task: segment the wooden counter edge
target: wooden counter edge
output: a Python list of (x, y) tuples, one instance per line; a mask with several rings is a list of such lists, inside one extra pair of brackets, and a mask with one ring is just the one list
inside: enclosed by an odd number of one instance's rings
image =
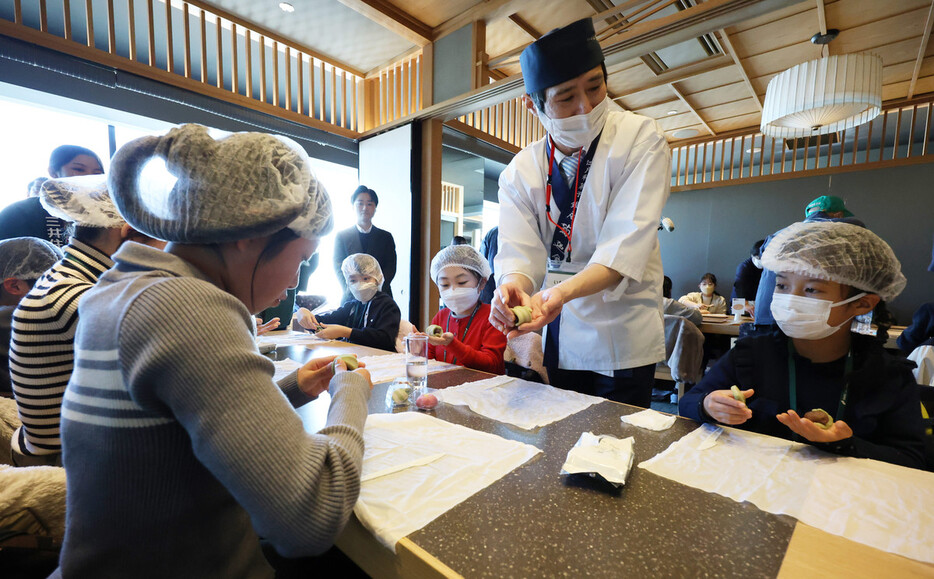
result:
[(371, 577), (378, 578), (433, 579), (454, 579), (462, 577), (426, 551), (407, 538), (403, 538), (397, 543), (395, 554), (376, 539), (374, 535), (362, 525), (356, 517), (352, 516), (336, 542), (337, 547), (365, 572)]
[(797, 522), (778, 575), (779, 579), (794, 579), (811, 576), (838, 577), (881, 577), (885, 576), (904, 578), (924, 577), (929, 578), (934, 577), (934, 565), (921, 562), (880, 550), (821, 530), (802, 523)]

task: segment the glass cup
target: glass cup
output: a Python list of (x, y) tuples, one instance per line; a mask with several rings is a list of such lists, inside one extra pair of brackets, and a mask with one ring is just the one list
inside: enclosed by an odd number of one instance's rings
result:
[(407, 380), (410, 384), (413, 390), (411, 399), (414, 400), (426, 391), (427, 387), (428, 361), (428, 337), (425, 335), (417, 335), (413, 334), (405, 337), (405, 351), (406, 373)]

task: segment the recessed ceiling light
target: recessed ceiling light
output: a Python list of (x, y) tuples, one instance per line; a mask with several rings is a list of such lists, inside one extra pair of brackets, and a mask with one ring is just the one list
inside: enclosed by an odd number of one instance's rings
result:
[(678, 111), (676, 110), (670, 110), (665, 114), (669, 115), (669, 116), (678, 114)]
[(674, 132), (672, 136), (677, 139), (682, 139), (694, 137), (699, 134), (699, 130), (691, 128), (686, 129), (681, 129)]
[(295, 11), (294, 7), (291, 3), (287, 2), (280, 2), (279, 4), (279, 8), (283, 11), (289, 13), (291, 13)]

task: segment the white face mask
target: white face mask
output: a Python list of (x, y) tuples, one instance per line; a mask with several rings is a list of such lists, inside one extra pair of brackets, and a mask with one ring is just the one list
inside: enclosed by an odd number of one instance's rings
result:
[(702, 284), (699, 286), (703, 295), (708, 297), (713, 295), (715, 290), (715, 286), (710, 284)]
[(374, 297), (378, 290), (378, 285), (374, 282), (358, 282), (350, 284), (350, 290), (354, 298), (361, 302), (365, 303), (369, 301)]
[(608, 113), (608, 106), (609, 100), (607, 96), (588, 113), (559, 119), (552, 119), (543, 112), (539, 111), (538, 116), (543, 126), (555, 142), (565, 147), (573, 149), (579, 149), (590, 145), (604, 127)]
[(465, 313), (475, 306), (479, 298), (479, 292), (477, 287), (461, 287), (445, 289), (440, 292), (443, 301), (445, 305), (457, 314)]
[(758, 269), (762, 270), (762, 265), (760, 259), (756, 257), (752, 257), (752, 262), (754, 266)]
[(851, 318), (836, 326), (831, 326), (827, 323), (832, 308), (857, 300), (867, 294), (862, 292), (852, 297), (836, 303), (826, 300), (798, 296), (791, 294), (774, 294), (770, 308), (773, 318), (783, 333), (792, 338), (815, 340), (824, 338), (829, 336), (845, 325), (851, 322)]

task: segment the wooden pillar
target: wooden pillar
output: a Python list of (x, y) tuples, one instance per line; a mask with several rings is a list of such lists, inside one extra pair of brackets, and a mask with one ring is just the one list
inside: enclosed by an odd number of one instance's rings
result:
[(485, 48), (486, 32), (485, 21), (479, 20), (472, 23), (471, 46), (471, 54), (473, 55), (472, 66), (472, 76), (471, 91), (489, 84), (489, 70), (487, 65), (488, 59)]
[(419, 282), (419, 302), (416, 316), (412, 316), (418, 328), (423, 332), (436, 312), (440, 297), (437, 287), (430, 278), (430, 264), (432, 257), (441, 249), (440, 231), (441, 221), (440, 217), (442, 197), (441, 186), (442, 164), (442, 134), (443, 122), (439, 119), (430, 119), (421, 122), (421, 223), (416, 229), (420, 239), (420, 250), (417, 263), (413, 263), (413, 278)]
[(433, 77), (434, 55), (434, 43), (429, 43), (422, 48), (421, 64), (419, 72), (420, 76), (419, 80), (421, 100), (421, 108), (426, 108), (434, 104), (433, 93)]

